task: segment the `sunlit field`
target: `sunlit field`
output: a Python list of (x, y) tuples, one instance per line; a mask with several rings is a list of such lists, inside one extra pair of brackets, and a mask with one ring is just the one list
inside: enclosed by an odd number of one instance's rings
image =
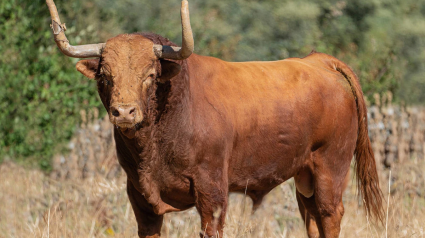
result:
[[(137, 227), (132, 210), (125, 191), (125, 174), (113, 179), (108, 179), (103, 176), (98, 176), (88, 179), (72, 179), (61, 181), (54, 180), (37, 170), (26, 170), (12, 163), (3, 163), (0, 168), (0, 237), (137, 237)], [(389, 202), (386, 206), (388, 219), (385, 227), (372, 225), (355, 196), (355, 185), (350, 184), (344, 196), (345, 212), (341, 227), (341, 237), (423, 237), (425, 226), (425, 201), (423, 195), (414, 191), (423, 188), (424, 179), (422, 175), (415, 172), (425, 170), (424, 163), (417, 164), (411, 163), (395, 169), (393, 174), (398, 176), (400, 185), (397, 190), (391, 191)], [(298, 211), (295, 197), (293, 180), (289, 180), (275, 189), (266, 197), (262, 206), (255, 214), (251, 214), (251, 200), (241, 195), (230, 195), (230, 202), (226, 220), (225, 237), (306, 237), (302, 221)], [(191, 209), (185, 212), (166, 214), (162, 233), (162, 237), (198, 237), (200, 229), (200, 220), (195, 209)], [(388, 200), (388, 179), (384, 179), (381, 185)]]
[[(126, 176), (117, 165), (111, 135), (111, 128), (107, 120), (98, 120), (96, 111), (82, 114), (84, 122), (70, 144), (70, 154), (64, 156), (59, 155), (54, 158), (54, 172), (46, 174), (36, 169), (25, 169), (21, 166), (7, 161), (0, 165), (0, 237), (137, 237), (137, 225), (125, 189)], [(381, 185), (385, 198), (386, 219), (382, 225), (372, 223), (369, 219), (356, 195), (356, 187), (352, 178), (344, 195), (345, 214), (342, 221), (340, 237), (424, 237), (425, 233), (425, 163), (424, 158), (412, 154), (407, 160), (392, 162), (391, 168), (379, 167)], [(231, 238), (236, 237), (306, 237), (304, 224), (298, 211), (293, 180), (291, 179), (276, 188), (266, 196), (261, 207), (253, 215), (251, 209), (251, 200), (242, 194), (231, 194), (226, 220), (225, 237)], [(196, 210), (193, 208), (184, 212), (165, 214), (162, 237), (199, 237), (200, 227), (200, 220)], [(391, 170), (391, 184), (389, 182)]]

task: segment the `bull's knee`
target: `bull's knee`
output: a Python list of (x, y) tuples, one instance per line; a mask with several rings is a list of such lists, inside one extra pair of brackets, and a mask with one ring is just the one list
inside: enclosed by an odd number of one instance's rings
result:
[(210, 236), (206, 235), (202, 230), (200, 233), (200, 238), (210, 238)]
[(299, 193), (303, 195), (304, 197), (309, 198), (314, 195), (314, 183), (313, 176), (310, 171), (311, 170), (305, 169), (301, 169), (294, 178), (296, 187)]

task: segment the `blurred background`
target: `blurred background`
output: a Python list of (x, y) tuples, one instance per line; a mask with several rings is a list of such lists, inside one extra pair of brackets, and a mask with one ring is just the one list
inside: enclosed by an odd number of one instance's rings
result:
[[(369, 104), (370, 134), (381, 173), (384, 190), (389, 180), (393, 191), (404, 191), (394, 202), (400, 207), (394, 206), (392, 230), (393, 237), (423, 235), (424, 227), (419, 218), (425, 218), (423, 209), (417, 209), (417, 216), (410, 215), (417, 203), (425, 207), (423, 168), (425, 168), (424, 155), (425, 114), (422, 106), (425, 101), (425, 0), (263, 0), (189, 0), (195, 43), (195, 53), (217, 57), (228, 61), (275, 60), (291, 57), (304, 57), (314, 50), (333, 55), (348, 64), (358, 75)], [(117, 230), (134, 236), (135, 225), (128, 213), (129, 205), (124, 191), (122, 173), (116, 163), (110, 127), (103, 119), (105, 112), (97, 93), (95, 82), (84, 77), (75, 68), (77, 60), (65, 56), (56, 48), (50, 28), (50, 16), (44, 0), (2, 0), (0, 4), (0, 143), (0, 182), (10, 180), (10, 184), (4, 182), (0, 194), (0, 202), (12, 198), (9, 209), (14, 207), (25, 215), (10, 216), (13, 212), (0, 213), (0, 233), (7, 223), (15, 228), (15, 233), (4, 229), (0, 236), (16, 237), (27, 232), (44, 237), (46, 227), (50, 227), (50, 211), (61, 212), (56, 225), (62, 227), (77, 226), (65, 216), (67, 200), (62, 196), (75, 196), (74, 211), (79, 214), (102, 216), (102, 221), (89, 220), (80, 233), (63, 234), (61, 229), (55, 230), (64, 237), (116, 235)], [(71, 44), (100, 43), (120, 33), (155, 32), (181, 44), (180, 0), (55, 0), (61, 19), (67, 26), (67, 35)], [(255, 237), (251, 234), (265, 234), (270, 237), (281, 237), (292, 234), (299, 238), (303, 225), (293, 195), (293, 185), (291, 181), (281, 186), (282, 194), (270, 196), (274, 203), (281, 204), (288, 198), (291, 202), (284, 208), (274, 208), (275, 213), (260, 214), (271, 216), (272, 229), (259, 231), (252, 223), (242, 226), (243, 221), (230, 217), (232, 230), (228, 235)], [(345, 236), (364, 234), (374, 237), (382, 237), (383, 228), (370, 228), (367, 216), (363, 214), (355, 233), (349, 232)], [(106, 186), (105, 190), (88, 192), (89, 188), (77, 186), (83, 179), (100, 178), (90, 189)], [(239, 198), (240, 209), (231, 216), (245, 217), (245, 199)], [(173, 220), (196, 219), (190, 212)], [(63, 183), (58, 184), (53, 182), (67, 180), (69, 190), (63, 190)], [(349, 196), (354, 207), (358, 205), (354, 192)], [(186, 237), (182, 235), (168, 231), (171, 237)], [(31, 198), (21, 196), (33, 190), (34, 194)], [(15, 180), (18, 175), (26, 179), (19, 182)], [(174, 231), (176, 222), (167, 227)], [(388, 173), (391, 168), (394, 172), (391, 178)], [(84, 202), (89, 196), (93, 203)], [(114, 216), (104, 215), (112, 210)]]

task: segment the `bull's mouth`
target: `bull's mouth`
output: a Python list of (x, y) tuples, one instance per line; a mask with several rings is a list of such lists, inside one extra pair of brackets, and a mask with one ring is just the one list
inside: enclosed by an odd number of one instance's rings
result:
[(110, 122), (115, 126), (121, 128), (136, 128), (136, 129), (141, 125), (143, 121), (143, 117), (135, 118), (130, 119), (132, 120), (128, 120), (121, 118), (119, 118), (109, 115)]
[(113, 123), (121, 132), (123, 135), (130, 139), (133, 139), (135, 136), (137, 131), (143, 127), (143, 121), (142, 121), (138, 123), (132, 122), (134, 123)]
[(113, 124), (117, 127), (122, 130), (124, 129), (128, 129), (128, 130), (132, 129), (134, 130), (138, 130), (142, 127), (143, 123), (144, 122), (141, 122), (137, 123), (125, 123)]
[(130, 123), (127, 123), (127, 122), (125, 123), (116, 123), (115, 125), (118, 127), (122, 129), (128, 129), (133, 128), (138, 124), (134, 122)]
[(128, 120), (118, 119), (114, 117), (110, 117), (110, 121), (116, 128), (120, 130), (123, 135), (130, 139), (132, 139), (134, 138), (136, 133), (139, 129), (143, 127), (143, 120), (139, 122), (136, 122), (136, 120)]

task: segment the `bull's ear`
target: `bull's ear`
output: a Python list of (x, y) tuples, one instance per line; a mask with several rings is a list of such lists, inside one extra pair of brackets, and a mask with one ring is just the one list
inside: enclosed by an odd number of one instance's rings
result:
[(159, 78), (158, 76), (159, 82), (164, 83), (172, 78), (178, 74), (181, 70), (181, 66), (178, 64), (174, 62), (166, 60), (161, 59), (160, 61), (161, 65), (161, 73)]
[(86, 60), (80, 60), (76, 65), (76, 69), (81, 73), (87, 77), (91, 79), (94, 79), (98, 68), (99, 63), (99, 59), (88, 59)]

